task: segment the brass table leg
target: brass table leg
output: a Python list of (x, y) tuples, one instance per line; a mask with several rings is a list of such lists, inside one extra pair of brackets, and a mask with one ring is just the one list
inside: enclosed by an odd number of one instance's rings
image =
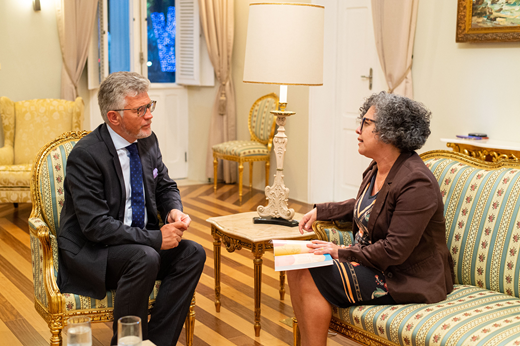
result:
[(214, 263), (215, 285), (215, 304), (216, 312), (220, 312), (220, 308), (221, 304), (220, 299), (221, 290), (220, 281), (220, 271), (221, 257), (220, 259), (221, 251), (221, 242), (220, 238), (216, 233), (212, 224), (212, 234), (214, 238), (214, 243), (213, 241), (214, 249)]
[(285, 292), (285, 275), (286, 275), (285, 271), (281, 271), (280, 274), (280, 288), (279, 292), (280, 296), (280, 300), (284, 300)]
[(214, 162), (213, 160), (214, 168), (214, 191), (215, 193), (217, 189), (217, 185), (218, 167), (218, 161), (217, 157), (214, 156)]
[(262, 267), (263, 262), (262, 257), (263, 253), (255, 253), (254, 266), (254, 300), (255, 306), (254, 315), (255, 315), (254, 319), (255, 323), (254, 324), (255, 334), (256, 338), (260, 336), (261, 324), (260, 325), (261, 307), (261, 289)]
[(301, 336), (298, 324), (296, 317), (293, 317), (293, 340), (294, 346), (300, 346), (301, 344)]

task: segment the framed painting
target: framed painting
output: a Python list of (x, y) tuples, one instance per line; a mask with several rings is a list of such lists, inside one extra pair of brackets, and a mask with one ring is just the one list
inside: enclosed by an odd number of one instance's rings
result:
[(456, 42), (509, 42), (520, 41), (520, 0), (458, 0)]

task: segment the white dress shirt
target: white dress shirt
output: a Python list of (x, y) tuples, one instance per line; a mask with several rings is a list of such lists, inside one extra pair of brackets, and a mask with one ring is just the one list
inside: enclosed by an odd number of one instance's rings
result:
[[(131, 226), (132, 222), (131, 188), (130, 177), (130, 154), (126, 147), (132, 144), (118, 134), (107, 124), (107, 127), (112, 140), (118, 155), (123, 175), (124, 182), (126, 194), (125, 208), (124, 213), (124, 224), (130, 226)], [(147, 214), (145, 211), (144, 220), (144, 224), (147, 225)], [(144, 180), (143, 182), (143, 197), (145, 197)]]

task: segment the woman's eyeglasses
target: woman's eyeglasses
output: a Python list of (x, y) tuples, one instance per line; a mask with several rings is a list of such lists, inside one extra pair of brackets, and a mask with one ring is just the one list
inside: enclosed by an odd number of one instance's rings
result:
[(365, 124), (368, 126), (373, 123), (377, 123), (377, 121), (369, 118), (364, 117), (362, 118), (357, 118), (356, 121), (357, 125), (360, 126), (360, 131), (361, 133)]

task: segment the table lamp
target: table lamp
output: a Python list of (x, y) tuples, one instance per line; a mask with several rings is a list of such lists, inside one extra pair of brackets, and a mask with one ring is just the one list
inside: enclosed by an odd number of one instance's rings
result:
[(287, 101), (287, 85), (296, 85), (319, 86), (323, 84), (324, 7), (319, 5), (294, 3), (250, 3), (243, 81), (247, 83), (276, 84), (280, 86), (279, 110), (271, 112), (276, 118), (278, 129), (273, 141), (277, 169), (273, 185), (266, 187), (265, 192), (268, 206), (258, 206), (257, 211), (260, 217), (254, 218), (254, 223), (267, 223), (291, 226), (298, 226), (298, 221), (292, 220), (295, 213), (293, 209), (288, 208), (289, 189), (285, 187), (283, 177), (283, 165), (287, 142), (284, 126), (288, 117), (296, 112), (286, 111)]

